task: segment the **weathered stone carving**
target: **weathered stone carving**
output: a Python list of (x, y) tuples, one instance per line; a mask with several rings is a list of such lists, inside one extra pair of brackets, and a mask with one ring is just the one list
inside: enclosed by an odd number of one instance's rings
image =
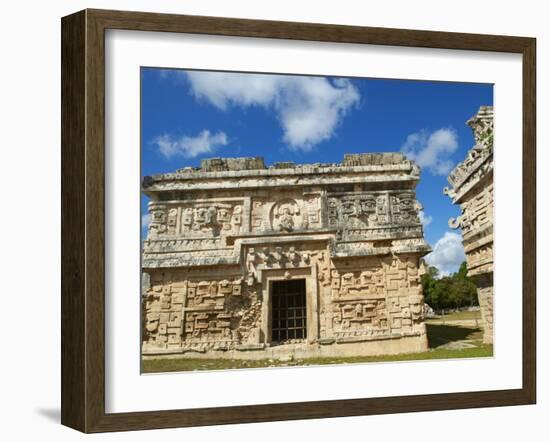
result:
[(165, 233), (167, 228), (166, 223), (166, 206), (161, 204), (150, 203), (149, 208), (149, 212), (151, 216), (151, 220), (148, 228), (148, 232), (150, 237), (154, 237), (159, 235)]
[(238, 233), (242, 224), (242, 213), (243, 207), (236, 202), (211, 201), (209, 202), (198, 202), (194, 204), (173, 202), (162, 204), (157, 204), (152, 201), (149, 205), (149, 211), (151, 215), (151, 222), (149, 226), (149, 237), (171, 236), (182, 234), (193, 236), (211, 237), (231, 233)]
[[(420, 277), (420, 258), (431, 250), (424, 240), (414, 189), (419, 179), (419, 169), (402, 154), (347, 154), (342, 164), (308, 164), (280, 163), (268, 168), (260, 158), (203, 160), (199, 169), (185, 168), (174, 173), (145, 177), (142, 190), (152, 199), (149, 205), (151, 220), (143, 247), (143, 271), (149, 275), (150, 283), (144, 294), (143, 355), (177, 353), (208, 357), (271, 357), (279, 351), (290, 352), (301, 351), (303, 355), (356, 355), (421, 351), (427, 348)], [(282, 346), (272, 340), (272, 283), (304, 279), (306, 288), (307, 332), (302, 339), (289, 338)]]
[(278, 201), (273, 207), (271, 217), (271, 222), (274, 230), (290, 232), (301, 224), (301, 213), (298, 204), (293, 199), (285, 199), (287, 200)]
[(418, 212), (422, 208), (415, 198), (414, 191), (387, 191), (385, 192), (377, 192), (357, 194), (344, 194), (329, 198), (328, 204), (329, 208), (328, 215), (329, 226), (339, 229), (343, 237), (369, 237), (384, 236), (389, 230), (379, 228), (389, 226), (393, 229), (400, 225), (416, 227), (421, 225)]
[(465, 160), (461, 163), (450, 173), (448, 180), (452, 188), (444, 188), (444, 193), (453, 199), (453, 203), (461, 205), (461, 214), (455, 219), (449, 219), (450, 228), (461, 228), (466, 255), (469, 275), (473, 277), (478, 289), (478, 295), (484, 327), (484, 342), (493, 343), (493, 209), (493, 108), (489, 106), (482, 106), (477, 113), (466, 123), (471, 127), (475, 140), (475, 145), (469, 151)]

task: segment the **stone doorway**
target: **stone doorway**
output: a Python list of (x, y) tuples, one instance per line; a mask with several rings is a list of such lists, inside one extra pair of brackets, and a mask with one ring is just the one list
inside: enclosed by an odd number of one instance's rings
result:
[(297, 342), (306, 340), (307, 336), (307, 319), (306, 296), (306, 279), (297, 279), (295, 280), (273, 281), (271, 286), (272, 312), (272, 340), (273, 344), (280, 344)]

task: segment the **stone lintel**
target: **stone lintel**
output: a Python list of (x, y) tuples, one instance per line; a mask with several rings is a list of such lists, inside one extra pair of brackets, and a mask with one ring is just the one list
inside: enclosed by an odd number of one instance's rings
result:
[(427, 246), (412, 246), (407, 248), (403, 247), (398, 248), (396, 247), (360, 247), (356, 249), (348, 249), (336, 247), (334, 252), (330, 256), (335, 259), (342, 259), (373, 256), (381, 256), (407, 254), (418, 254), (423, 256), (431, 252), (431, 247)]
[(307, 230), (298, 230), (290, 232), (276, 232), (278, 231), (256, 233), (258, 232), (246, 232), (239, 235), (228, 235), (226, 239), (228, 246), (237, 242), (244, 245), (250, 245), (268, 243), (276, 243), (321, 241), (325, 241), (332, 240), (336, 233), (336, 229), (317, 229), (309, 234)]
[(221, 266), (227, 266), (239, 264), (239, 260), (238, 256), (224, 257), (220, 258), (214, 257), (204, 257), (194, 258), (186, 256), (183, 252), (180, 257), (169, 257), (161, 256), (151, 259), (144, 255), (142, 262), (142, 268), (147, 269), (178, 268), (196, 267)]

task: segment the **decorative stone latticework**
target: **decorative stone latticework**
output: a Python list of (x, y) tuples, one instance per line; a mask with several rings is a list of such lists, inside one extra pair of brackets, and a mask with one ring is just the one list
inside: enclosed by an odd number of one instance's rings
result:
[[(422, 271), (421, 258), (431, 250), (424, 239), (415, 192), (419, 177), (419, 168), (399, 153), (345, 155), (341, 164), (309, 164), (277, 163), (267, 168), (262, 158), (220, 158), (203, 160), (200, 168), (185, 168), (172, 173), (145, 177), (142, 191), (150, 197), (149, 208), (151, 219), (143, 246), (142, 267), (147, 276), (143, 296), (143, 355), (178, 354), (200, 357), (248, 358), (369, 355), (424, 351), (428, 346), (423, 314), (423, 298), (420, 278)], [(280, 342), (272, 341), (274, 325), (272, 288), (278, 281), (305, 280), (305, 324), (294, 319), (290, 302), (285, 318), (290, 328), (304, 325), (304, 330)]]
[(493, 206), (494, 202), (493, 193), (493, 106), (482, 106), (477, 113), (467, 123), (472, 129), (476, 143), (468, 153), (466, 159), (455, 168), (449, 176), (448, 180), (452, 187), (443, 190), (452, 199), (454, 204), (459, 204), (461, 208), (461, 215), (454, 219), (449, 220), (449, 227), (454, 228), (461, 228), (467, 261), (468, 273), (474, 280), (476, 284), (484, 328), (484, 342), (493, 343)]

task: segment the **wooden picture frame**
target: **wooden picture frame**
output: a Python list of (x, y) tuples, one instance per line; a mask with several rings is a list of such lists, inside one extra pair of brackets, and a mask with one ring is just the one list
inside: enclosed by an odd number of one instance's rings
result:
[[(536, 42), (533, 38), (301, 23), (100, 10), (84, 10), (62, 19), (62, 340), (62, 424), (84, 432), (99, 432), (348, 416), (529, 404), (536, 403), (536, 162)], [(516, 53), (522, 55), (523, 73), (523, 314), (522, 387), (517, 389), (290, 403), (106, 414), (105, 406), (105, 191), (105, 33), (107, 29), (137, 30), (344, 43)]]

